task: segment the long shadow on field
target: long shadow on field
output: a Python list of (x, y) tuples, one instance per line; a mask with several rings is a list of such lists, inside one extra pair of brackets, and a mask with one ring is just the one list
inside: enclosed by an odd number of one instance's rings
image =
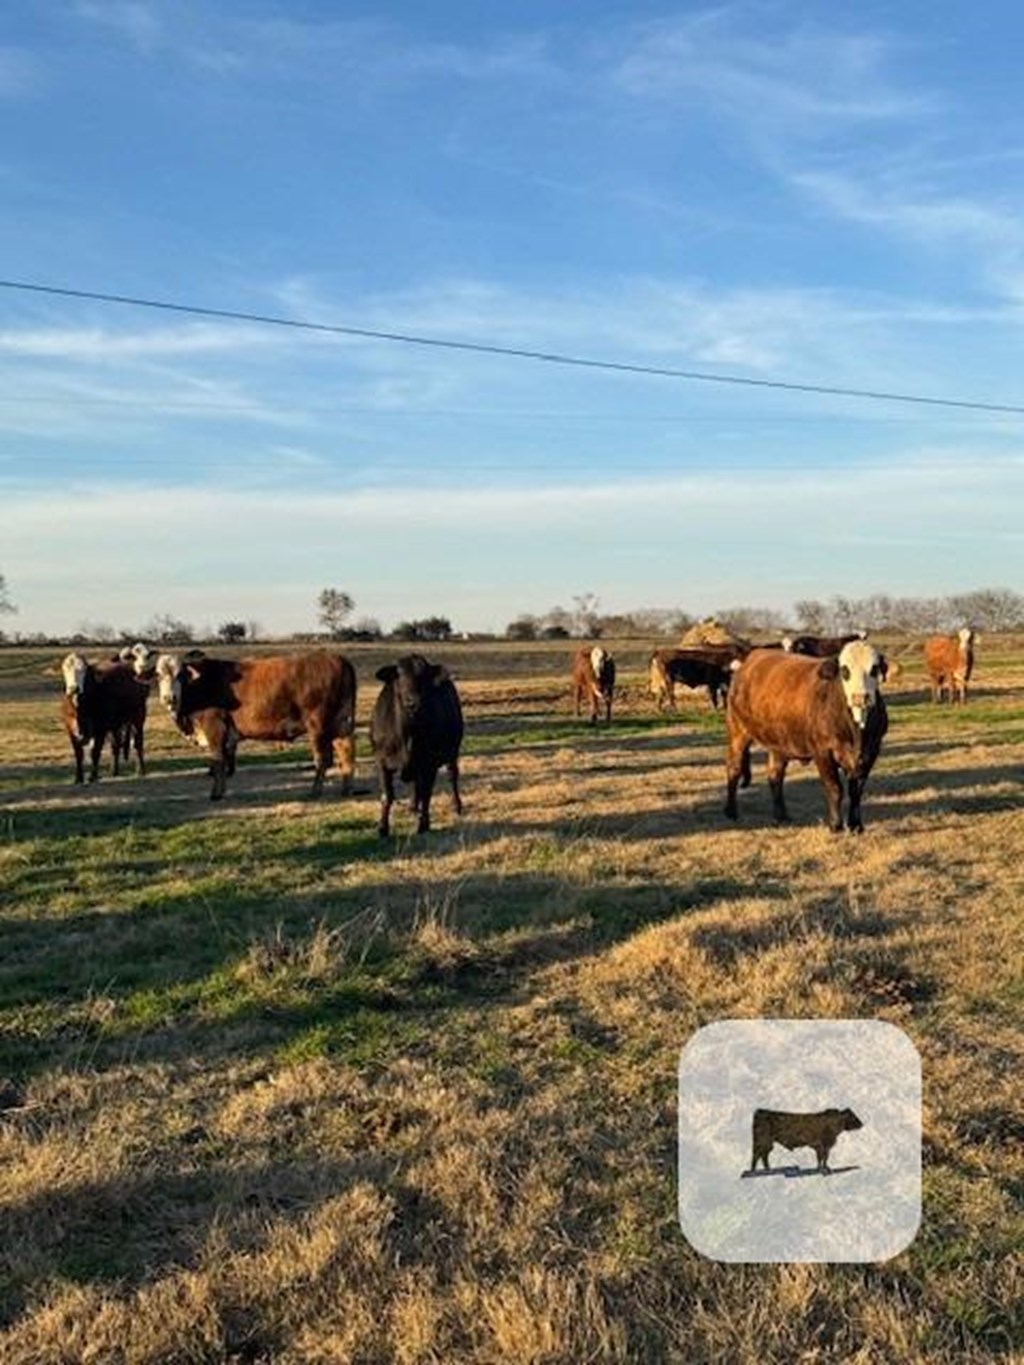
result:
[(532, 974), (547, 964), (591, 955), (651, 924), (751, 894), (785, 899), (786, 885), (711, 875), (664, 883), (577, 885), (559, 876), (535, 872), (504, 876), (490, 873), (417, 885), (404, 881), (371, 888), (224, 895), (222, 900), (185, 891), (118, 914), (94, 912), (58, 920), (10, 923), (0, 975), (0, 1006), (8, 1020), (0, 1040), (0, 1072), (21, 1081), (51, 1065), (86, 1071), (144, 1058), (221, 1056), (284, 1048), (292, 1057), (330, 1052), (360, 1064), (410, 1048), (436, 1028), (437, 1013), (529, 997)]
[[(0, 1246), (0, 1328), (11, 1325), (41, 1285), (57, 1277), (82, 1284), (114, 1284), (132, 1290), (195, 1263), (204, 1240), (215, 1226), (224, 1243), (254, 1251), (266, 1244), (268, 1223), (294, 1222), (364, 1181), (402, 1191), (394, 1173), (394, 1160), (385, 1149), (345, 1161), (315, 1161), (290, 1154), (277, 1161), (238, 1163), (238, 1142), (228, 1144), (199, 1129), (186, 1135), (187, 1146), (177, 1152), (179, 1160), (193, 1163), (193, 1169), (150, 1173), (123, 1173), (104, 1181), (48, 1190), (5, 1208), (5, 1235)], [(268, 1332), (269, 1323), (246, 1315), (236, 1323), (237, 1340), (224, 1346), (226, 1359), (269, 1360), (285, 1343)], [(399, 1216), (390, 1239), (401, 1242)]]

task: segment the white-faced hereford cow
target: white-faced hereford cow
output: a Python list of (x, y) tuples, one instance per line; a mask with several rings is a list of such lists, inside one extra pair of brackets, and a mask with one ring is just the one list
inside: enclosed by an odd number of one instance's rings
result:
[(796, 1113), (759, 1108), (754, 1111), (752, 1122), (752, 1157), (750, 1171), (754, 1173), (760, 1160), (765, 1170), (769, 1170), (769, 1154), (776, 1143), (790, 1150), (806, 1147), (812, 1148), (816, 1154), (818, 1171), (829, 1173), (828, 1157), (840, 1133), (863, 1128), (863, 1123), (851, 1109), (830, 1108), (820, 1112)]
[(602, 646), (580, 647), (574, 657), (572, 677), (575, 703), (575, 714), (579, 717), (584, 700), (590, 704), (590, 724), (596, 724), (599, 710), (603, 709), (606, 722), (610, 724), (616, 673), (614, 659)]
[(727, 701), (727, 817), (737, 819), (736, 788), (751, 781), (750, 748), (755, 743), (768, 750), (768, 778), (776, 822), (788, 820), (782, 789), (789, 761), (814, 761), (825, 788), (828, 824), (834, 832), (843, 829), (841, 769), (846, 775), (848, 798), (847, 824), (852, 831), (861, 832), (861, 793), (878, 754), (887, 728), (887, 712), (878, 684), (885, 668), (882, 656), (866, 641), (849, 642), (837, 657), (818, 660), (782, 651), (754, 650), (735, 670)]
[(418, 833), (427, 833), (430, 827), (430, 804), (438, 769), (446, 766), (451, 780), (453, 808), (460, 816), (463, 808), (459, 788), (459, 753), (465, 729), (459, 696), (450, 675), (441, 664), (431, 664), (421, 654), (411, 654), (377, 670), (376, 677), (384, 684), (371, 713), (370, 736), (378, 768), (381, 788), (380, 835), (386, 838), (390, 832), (390, 816), (395, 797), (394, 776), (413, 786), (413, 810), (418, 813)]
[(180, 660), (174, 655), (160, 655), (155, 668), (161, 696), (180, 731), (209, 753), (212, 782), (211, 799), (218, 800), (225, 794), (227, 777), (233, 773), (235, 749), (240, 740), (291, 741), (307, 735), (316, 767), (311, 795), (319, 796), (332, 758), (342, 775), (344, 792), (350, 789), (354, 765), (356, 678), (352, 665), (343, 657), (317, 651), (302, 654), (236, 661), (199, 656)]
[(62, 662), (61, 669), (64, 691), (61, 701), (61, 716), (75, 756), (75, 784), (84, 782), (84, 758), (86, 746), (91, 745), (89, 782), (98, 780), (100, 759), (104, 742), (110, 736), (114, 776), (118, 775), (122, 754), (127, 758), (127, 741), (134, 744), (138, 775), (144, 775), (144, 733), (148, 685), (139, 680), (133, 667), (121, 662), (90, 664), (78, 653), (70, 653)]
[(973, 669), (974, 657), (974, 633), (969, 627), (962, 627), (955, 637), (930, 637), (923, 646), (926, 666), (931, 685), (933, 701), (939, 702), (943, 700), (943, 691), (948, 689), (949, 702), (958, 701), (962, 704), (966, 702), (967, 686)]

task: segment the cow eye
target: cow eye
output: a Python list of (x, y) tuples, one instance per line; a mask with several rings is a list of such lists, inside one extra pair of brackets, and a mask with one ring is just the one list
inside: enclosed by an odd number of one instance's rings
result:
[(844, 665), (841, 668), (841, 674), (844, 681), (848, 681), (850, 678), (850, 670), (848, 666)]

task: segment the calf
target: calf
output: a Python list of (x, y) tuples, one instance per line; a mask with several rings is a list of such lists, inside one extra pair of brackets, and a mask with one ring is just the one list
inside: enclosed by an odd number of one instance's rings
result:
[(326, 771), (334, 759), (342, 774), (343, 791), (349, 791), (354, 767), (356, 679), (352, 665), (341, 656), (313, 652), (296, 655), (234, 661), (210, 658), (198, 653), (182, 660), (172, 655), (160, 655), (155, 667), (161, 697), (180, 731), (211, 754), (212, 801), (224, 796), (227, 777), (234, 773), (236, 745), (243, 739), (290, 741), (307, 735), (316, 767), (311, 796), (320, 796)]
[(857, 833), (863, 829), (860, 812), (861, 794), (887, 729), (887, 713), (879, 686), (885, 660), (871, 645), (859, 640), (846, 644), (838, 657), (819, 660), (789, 653), (754, 650), (736, 670), (727, 701), (727, 794), (725, 815), (737, 819), (736, 787), (750, 785), (750, 748), (755, 742), (769, 750), (768, 777), (776, 822), (788, 821), (783, 792), (786, 769), (790, 760), (814, 761), (825, 788), (829, 826), (834, 832), (843, 829), (841, 769), (846, 775), (848, 792), (848, 827)]
[(377, 670), (376, 677), (384, 684), (374, 706), (369, 727), (380, 778), (382, 800), (378, 831), (382, 838), (390, 834), (390, 813), (395, 800), (394, 775), (414, 786), (413, 810), (418, 812), (418, 833), (429, 832), (431, 799), (438, 769), (446, 765), (450, 777), (454, 811), (461, 816), (463, 807), (459, 790), (459, 753), (464, 731), (463, 716), (457, 690), (447, 671), (440, 664), (431, 664), (420, 654), (411, 654)]
[(129, 744), (134, 744), (138, 774), (145, 776), (144, 735), (148, 686), (138, 679), (133, 668), (118, 661), (91, 665), (78, 653), (70, 653), (62, 662), (61, 669), (64, 685), (61, 707), (62, 719), (71, 744), (75, 762), (75, 784), (84, 782), (84, 759), (86, 746), (91, 745), (89, 782), (98, 780), (100, 759), (104, 742), (110, 735), (114, 776), (118, 775), (122, 756), (127, 760)]
[(750, 1171), (755, 1172), (759, 1161), (769, 1170), (769, 1155), (775, 1142), (790, 1150), (808, 1146), (815, 1151), (818, 1171), (829, 1172), (828, 1157), (840, 1133), (859, 1129), (864, 1125), (851, 1109), (830, 1108), (820, 1112), (808, 1113), (792, 1113), (759, 1108), (754, 1111), (752, 1123), (752, 1157)]
[(586, 700), (590, 706), (590, 723), (596, 725), (599, 709), (604, 709), (606, 723), (610, 725), (616, 670), (613, 657), (601, 646), (580, 648), (574, 656), (572, 676), (576, 716), (580, 715), (582, 702)]
[(682, 684), (690, 688), (707, 687), (712, 706), (717, 710), (721, 699), (727, 692), (731, 676), (731, 665), (743, 653), (729, 646), (655, 650), (651, 657), (649, 666), (651, 695), (656, 698), (659, 708), (675, 709), (675, 685)]
[(973, 669), (974, 655), (974, 633), (968, 626), (960, 629), (956, 637), (932, 637), (926, 640), (923, 647), (926, 667), (930, 681), (933, 701), (942, 702), (944, 689), (948, 689), (950, 703), (957, 701), (961, 704), (966, 703), (967, 685)]
[(783, 641), (783, 648), (790, 652), (816, 658), (825, 658), (839, 655), (843, 648), (848, 644), (865, 638), (864, 632), (837, 636), (818, 636), (806, 634), (793, 637), (786, 637)]

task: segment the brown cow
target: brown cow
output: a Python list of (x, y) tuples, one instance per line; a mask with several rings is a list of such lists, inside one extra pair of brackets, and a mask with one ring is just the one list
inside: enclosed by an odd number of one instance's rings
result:
[(845, 646), (838, 658), (819, 660), (785, 652), (755, 650), (735, 670), (727, 701), (727, 796), (725, 812), (730, 819), (737, 819), (736, 787), (750, 785), (750, 748), (755, 742), (769, 750), (768, 777), (776, 822), (789, 820), (782, 791), (787, 765), (792, 759), (815, 762), (825, 788), (829, 826), (834, 832), (843, 829), (841, 769), (847, 775), (849, 828), (857, 833), (863, 829), (860, 813), (861, 794), (887, 728), (887, 710), (878, 686), (885, 661), (871, 645), (859, 640)]
[(828, 1157), (840, 1133), (859, 1129), (864, 1126), (853, 1110), (832, 1108), (812, 1113), (792, 1113), (759, 1108), (754, 1111), (752, 1123), (752, 1157), (750, 1171), (754, 1173), (760, 1160), (765, 1170), (770, 1170), (768, 1157), (775, 1142), (790, 1150), (809, 1146), (815, 1151), (819, 1171), (829, 1173)]
[(596, 724), (600, 707), (604, 709), (606, 723), (610, 724), (616, 671), (613, 657), (601, 646), (582, 646), (574, 656), (572, 677), (575, 701), (575, 713), (579, 717), (582, 701), (587, 700), (590, 706), (590, 724)]
[(138, 774), (145, 776), (144, 735), (148, 686), (137, 677), (133, 667), (119, 662), (88, 664), (80, 654), (70, 653), (62, 662), (61, 669), (64, 685), (61, 707), (62, 718), (71, 743), (75, 762), (75, 784), (84, 782), (84, 758), (86, 746), (91, 744), (89, 782), (98, 781), (100, 758), (108, 734), (111, 740), (113, 775), (118, 776), (122, 755), (127, 759), (129, 742), (134, 744)]
[(683, 649), (662, 649), (653, 651), (649, 664), (650, 693), (656, 698), (659, 708), (676, 709), (675, 686), (679, 683), (691, 688), (706, 687), (713, 707), (717, 710), (722, 696), (727, 692), (731, 676), (731, 664), (744, 653), (733, 646), (707, 646)]
[(943, 690), (948, 689), (950, 703), (957, 701), (962, 705), (966, 702), (967, 684), (971, 676), (974, 660), (974, 633), (969, 627), (962, 627), (956, 637), (936, 636), (926, 640), (923, 647), (927, 672), (930, 680), (933, 701), (942, 702)]
[(342, 774), (344, 792), (350, 790), (354, 764), (356, 677), (351, 664), (341, 656), (313, 652), (296, 655), (234, 661), (204, 657), (182, 660), (162, 654), (155, 665), (161, 697), (182, 733), (189, 735), (211, 755), (212, 800), (223, 798), (227, 778), (234, 770), (234, 750), (241, 739), (292, 741), (305, 734), (309, 740), (316, 766), (311, 796), (319, 796), (332, 755)]

